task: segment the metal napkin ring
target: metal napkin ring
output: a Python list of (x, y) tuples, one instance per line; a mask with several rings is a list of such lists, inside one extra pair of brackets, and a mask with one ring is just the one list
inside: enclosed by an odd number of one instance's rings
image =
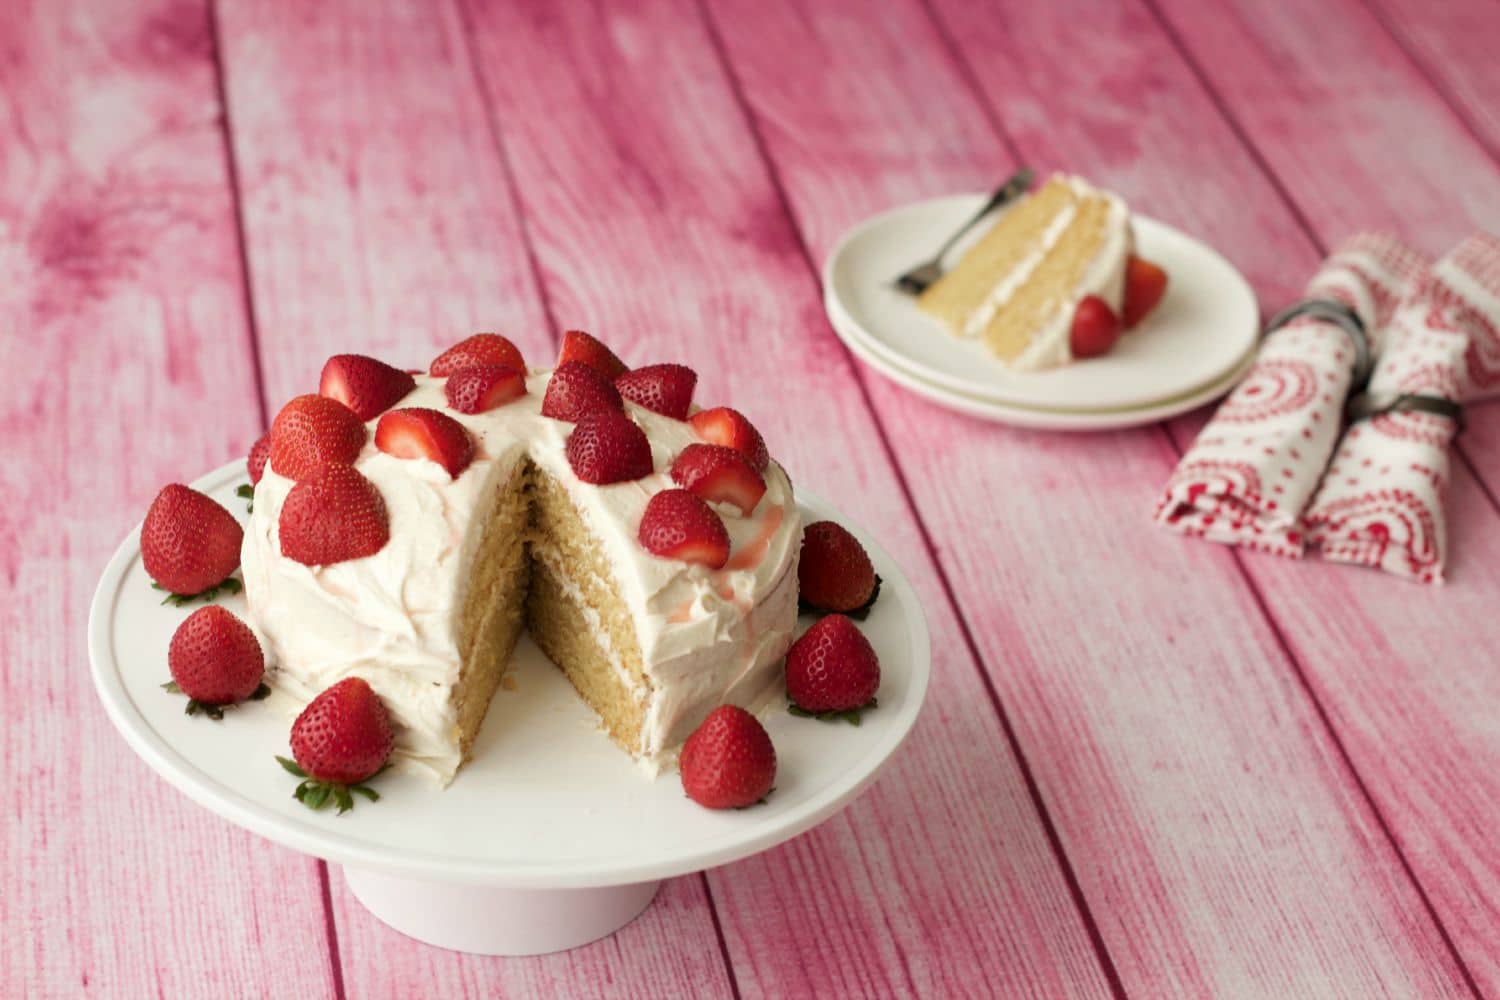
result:
[(1362, 420), (1389, 413), (1410, 412), (1420, 412), (1455, 420), (1459, 434), (1465, 429), (1462, 405), (1443, 397), (1423, 394), (1403, 393), (1380, 402), (1374, 401), (1367, 392), (1351, 398), (1346, 409), (1346, 419), (1351, 424)]
[(1268, 323), (1265, 332), (1268, 336), (1298, 317), (1310, 316), (1331, 322), (1341, 327), (1348, 335), (1354, 349), (1355, 355), (1350, 393), (1357, 393), (1366, 385), (1373, 369), (1373, 358), (1369, 339), (1363, 320), (1355, 310), (1346, 304), (1334, 299), (1307, 299), (1294, 304), (1276, 314)]

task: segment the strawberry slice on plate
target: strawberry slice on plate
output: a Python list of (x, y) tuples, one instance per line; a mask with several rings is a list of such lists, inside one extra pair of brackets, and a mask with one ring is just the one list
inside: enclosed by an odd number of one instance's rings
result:
[(1122, 315), (1124, 328), (1133, 328), (1155, 309), (1164, 296), (1168, 285), (1168, 276), (1165, 270), (1154, 263), (1139, 257), (1131, 256), (1127, 262)]
[(453, 418), (437, 410), (413, 407), (389, 411), (381, 417), (376, 429), (375, 444), (380, 451), (400, 459), (428, 459), (444, 467), (452, 478), (457, 478), (472, 461), (475, 449), (473, 438), (465, 427)]
[(1090, 295), (1080, 300), (1076, 308), (1070, 331), (1069, 345), (1073, 357), (1081, 359), (1103, 355), (1113, 348), (1121, 333), (1120, 319), (1100, 296)]

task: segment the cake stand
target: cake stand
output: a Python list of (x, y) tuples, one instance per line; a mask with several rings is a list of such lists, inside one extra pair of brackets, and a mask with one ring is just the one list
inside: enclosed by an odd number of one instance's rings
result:
[[(575, 947), (614, 932), (648, 907), (661, 880), (728, 863), (776, 846), (832, 816), (865, 788), (911, 730), (923, 701), (931, 669), (928, 635), (919, 602), (900, 570), (876, 543), (826, 504), (803, 493), (798, 498), (805, 519), (836, 519), (860, 537), (884, 582), (880, 598), (862, 628), (878, 652), (883, 670), (878, 704), (858, 726), (793, 717), (779, 701), (762, 714), (779, 756), (776, 786), (766, 802), (748, 810), (713, 812), (685, 797), (674, 771), (651, 778), (603, 735), (592, 712), (528, 638), (519, 645), (509, 684), (497, 692), (469, 763), (445, 791), (420, 775), (389, 771), (372, 782), (383, 797), (341, 816), (309, 810), (291, 798), (295, 781), (272, 758), (288, 755), (291, 707), (276, 697), (227, 710), (222, 722), (185, 714), (183, 697), (162, 691), (170, 635), (194, 607), (163, 606), (141, 564), (137, 525), (110, 559), (94, 595), (88, 623), (92, 674), (104, 708), (131, 748), (167, 781), (211, 811), (270, 840), (343, 866), (351, 891), (376, 917), (406, 935), (448, 949), (492, 955), (540, 954)], [(245, 479), (243, 463), (232, 463), (192, 484), (243, 518), (246, 504), (234, 491)], [(241, 595), (218, 600), (237, 615), (246, 613)]]

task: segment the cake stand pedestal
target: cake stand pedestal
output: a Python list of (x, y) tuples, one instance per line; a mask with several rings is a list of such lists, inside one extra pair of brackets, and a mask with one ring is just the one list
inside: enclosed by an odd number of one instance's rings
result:
[[(161, 776), (203, 807), (275, 842), (343, 866), (350, 890), (376, 917), (405, 935), (445, 948), (491, 955), (537, 954), (580, 946), (620, 929), (649, 906), (661, 880), (732, 862), (778, 845), (825, 820), (854, 799), (901, 744), (919, 714), (931, 671), (928, 636), (918, 600), (896, 564), (867, 536), (825, 503), (804, 495), (798, 498), (805, 520), (838, 519), (862, 540), (884, 582), (880, 598), (861, 628), (881, 658), (879, 705), (858, 726), (793, 717), (778, 703), (761, 714), (779, 756), (775, 789), (765, 803), (746, 810), (712, 811), (688, 800), (675, 773), (650, 779), (600, 731), (597, 719), (558, 670), (525, 638), (517, 647), (509, 677), (490, 707), (469, 762), (445, 790), (419, 774), (395, 768), (373, 780), (381, 800), (363, 801), (343, 816), (309, 810), (291, 797), (295, 783), (273, 759), (286, 755), (293, 706), (279, 695), (233, 707), (220, 723), (184, 713), (184, 698), (162, 690), (171, 635), (193, 608), (163, 607), (141, 564), (137, 527), (121, 544), (102, 575), (89, 614), (89, 647), (93, 676), (102, 704), (129, 746)], [(245, 508), (234, 489), (244, 478), (243, 463), (232, 463), (192, 484), (240, 516)], [(247, 614), (242, 594), (218, 602), (240, 616)]]
[(451, 950), (485, 955), (516, 956), (544, 954), (571, 949), (610, 935), (639, 916), (654, 899), (661, 882), (657, 881), (595, 888), (542, 890), (510, 889), (419, 880), (352, 866), (344, 866), (345, 881), (357, 899), (379, 920), (410, 938)]

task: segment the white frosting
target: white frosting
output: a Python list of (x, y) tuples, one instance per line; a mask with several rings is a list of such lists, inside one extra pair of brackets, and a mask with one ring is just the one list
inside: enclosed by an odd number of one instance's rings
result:
[[(1079, 198), (1103, 198), (1108, 204), (1104, 241), (1068, 297), (1054, 308), (1024, 349), (1015, 357), (1001, 362), (1011, 369), (1022, 371), (1034, 371), (1063, 365), (1071, 362), (1070, 331), (1077, 304), (1088, 295), (1100, 296), (1118, 316), (1123, 310), (1125, 269), (1132, 246), (1128, 209), (1123, 200), (1073, 175), (1061, 178)], [(963, 336), (976, 338), (995, 315), (1029, 279), (1077, 215), (1078, 205), (1075, 201), (1053, 218), (1032, 250), (1009, 273), (1002, 277), (964, 324)]]
[[(667, 471), (681, 449), (700, 440), (689, 425), (626, 403), (630, 414), (649, 436), (655, 472), (641, 480), (599, 487), (578, 481), (567, 462), (563, 447), (573, 425), (539, 415), (549, 371), (531, 372), (526, 396), (487, 413), (469, 416), (446, 408), (442, 379), (417, 376), (418, 388), (396, 405), (440, 409), (461, 422), (476, 436), (476, 459), (456, 480), (434, 461), (397, 459), (375, 449), (372, 434), (355, 465), (379, 490), (388, 509), (391, 539), (372, 557), (312, 568), (280, 555), (278, 515), (292, 482), (267, 469), (257, 488), (241, 557), (251, 617), (274, 664), (270, 680), (299, 706), (347, 675), (363, 676), (384, 699), (398, 725), (396, 761), (422, 767), (446, 783), (461, 764), (451, 691), (459, 676), (458, 627), (470, 563), (495, 500), (524, 454), (564, 485), (615, 574), (612, 584), (632, 616), (649, 689), (638, 692), (648, 705), (638, 757), (652, 768), (661, 765), (711, 708), (729, 701), (749, 708), (776, 679), (776, 665), (790, 643), (796, 616), (796, 560), (802, 531), (789, 480), (774, 462), (766, 471), (767, 492), (748, 518), (731, 505), (714, 504), (731, 537), (731, 563), (720, 571), (650, 555), (635, 538), (649, 496), (673, 485)], [(606, 650), (608, 640), (596, 616), (591, 625)], [(750, 559), (764, 538), (763, 554)]]

